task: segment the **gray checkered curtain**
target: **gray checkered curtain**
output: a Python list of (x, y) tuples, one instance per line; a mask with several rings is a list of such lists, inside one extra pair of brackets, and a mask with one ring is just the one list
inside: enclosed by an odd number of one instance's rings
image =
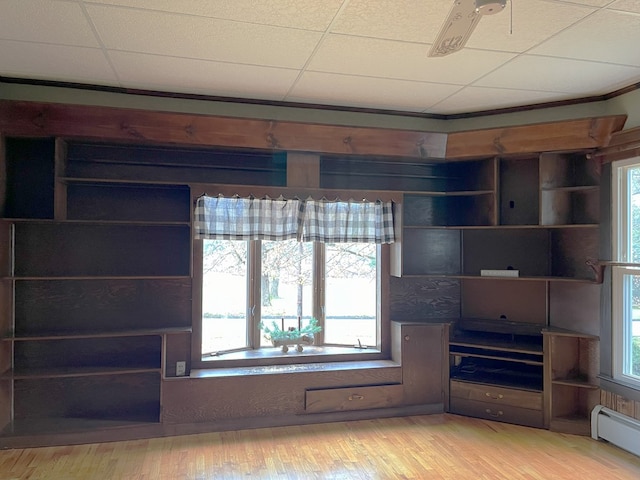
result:
[(383, 202), (379, 200), (374, 202), (360, 201), (330, 201), (309, 199), (305, 202), (302, 240), (330, 243), (394, 243), (393, 214), (393, 202)]
[(302, 203), (298, 200), (240, 198), (236, 197), (228, 198), (221, 196), (216, 197), (202, 196), (196, 200), (194, 226), (196, 239), (258, 240), (283, 240), (297, 238), (300, 229), (299, 220), (301, 213)]

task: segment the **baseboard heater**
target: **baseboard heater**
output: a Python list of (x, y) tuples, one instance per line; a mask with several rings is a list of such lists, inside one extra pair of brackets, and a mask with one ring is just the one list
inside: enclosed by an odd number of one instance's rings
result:
[(595, 440), (603, 439), (640, 457), (640, 421), (610, 409), (601, 405), (597, 405), (592, 411), (591, 416), (591, 435)]

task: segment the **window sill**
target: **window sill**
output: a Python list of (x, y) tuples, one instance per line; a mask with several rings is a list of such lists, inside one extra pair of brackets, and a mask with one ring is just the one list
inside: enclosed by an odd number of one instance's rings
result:
[(263, 375), (271, 375), (301, 373), (311, 372), (330, 371), (360, 370), (382, 368), (400, 368), (399, 364), (390, 360), (372, 360), (368, 361), (349, 361), (296, 364), (276, 365), (218, 368), (210, 368), (196, 369), (191, 371), (190, 378), (206, 378)]
[(293, 346), (286, 354), (279, 348), (265, 348), (227, 353), (216, 356), (203, 356), (201, 364), (193, 367), (203, 369), (214, 369), (230, 367), (252, 367), (286, 365), (293, 365), (343, 363), (349, 363), (374, 360), (385, 360), (386, 358), (381, 351), (374, 348), (361, 348), (330, 346), (305, 346), (303, 352), (297, 352)]

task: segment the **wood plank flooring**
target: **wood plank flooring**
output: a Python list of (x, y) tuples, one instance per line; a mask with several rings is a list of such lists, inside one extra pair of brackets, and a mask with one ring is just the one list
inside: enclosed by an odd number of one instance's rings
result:
[(446, 414), (301, 426), (259, 429), (99, 444), (0, 451), (0, 479), (120, 480), (231, 479), (331, 479), (340, 480), (363, 479), (479, 479), (539, 480), (562, 479), (597, 480), (640, 479), (640, 459), (614, 446), (585, 437), (559, 434), (542, 430)]

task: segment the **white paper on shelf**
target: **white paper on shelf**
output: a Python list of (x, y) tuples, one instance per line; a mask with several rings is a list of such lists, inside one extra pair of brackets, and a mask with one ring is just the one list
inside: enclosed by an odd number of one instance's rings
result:
[(507, 277), (519, 277), (519, 270), (501, 270), (487, 269), (483, 269), (479, 272), (481, 276), (486, 276)]

